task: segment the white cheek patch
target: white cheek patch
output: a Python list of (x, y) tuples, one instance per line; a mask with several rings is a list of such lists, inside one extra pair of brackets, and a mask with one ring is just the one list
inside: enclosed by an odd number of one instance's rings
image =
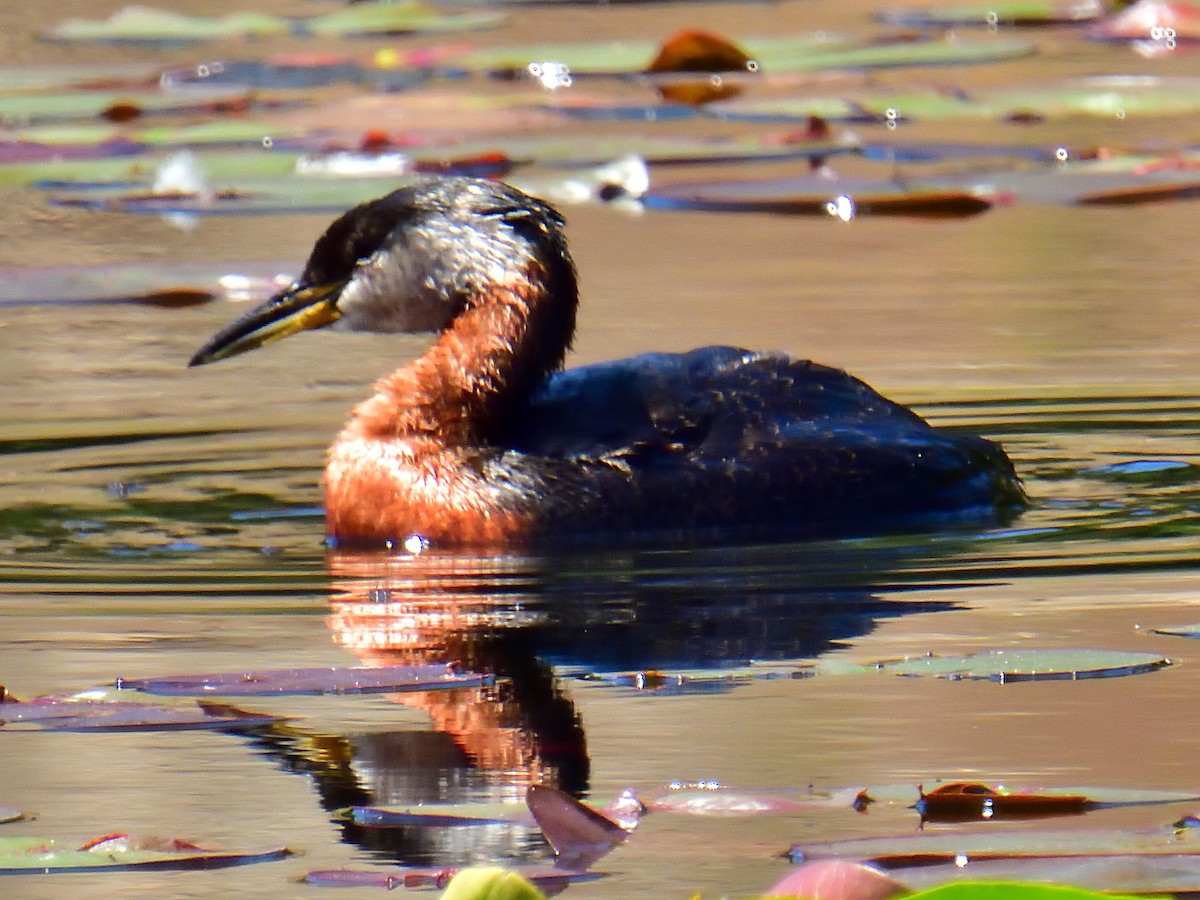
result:
[(343, 327), (349, 330), (390, 333), (438, 331), (442, 328), (453, 313), (453, 301), (438, 284), (438, 278), (425, 267), (413, 267), (413, 254), (384, 249), (358, 265), (353, 278), (343, 291), (338, 302)]

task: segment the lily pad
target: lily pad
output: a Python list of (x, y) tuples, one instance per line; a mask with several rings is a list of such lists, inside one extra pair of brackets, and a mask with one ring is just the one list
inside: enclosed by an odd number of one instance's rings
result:
[(216, 695), (239, 696), (264, 695), (390, 693), (480, 687), (493, 683), (493, 676), (457, 672), (449, 665), (303, 668), (232, 672), (142, 679), (117, 679), (116, 688), (123, 690), (135, 690), (158, 695)]
[(1171, 664), (1171, 660), (1158, 654), (1128, 651), (1064, 649), (1014, 649), (989, 650), (961, 657), (929, 656), (882, 661), (865, 665), (849, 665), (828, 659), (818, 662), (818, 674), (839, 674), (876, 672), (913, 677), (932, 676), (954, 680), (988, 680), (1004, 683), (1052, 680), (1079, 680), (1140, 674), (1151, 672)]
[(945, 885), (918, 892), (910, 895), (910, 900), (1135, 900), (1134, 896), (1111, 893), (1107, 891), (1099, 892), (1067, 886), (1042, 885), (1011, 882), (999, 882), (987, 884), (967, 884)]
[(32, 837), (0, 837), (0, 875), (15, 875), (94, 872), (147, 868), (164, 869), (211, 869), (277, 860), (287, 857), (291, 851), (283, 847), (247, 851), (219, 850), (203, 847), (186, 840), (154, 837), (140, 837), (123, 834), (112, 834), (80, 844), (69, 843), (61, 840)]
[(1081, 24), (1098, 20), (1105, 10), (1101, 3), (1023, 0), (979, 6), (952, 6), (941, 8), (920, 8), (884, 10), (876, 14), (877, 20), (892, 26), (906, 28), (946, 28), (968, 26), (984, 27), (1015, 26), (1025, 27), (1038, 26)]
[(1098, 76), (1073, 80), (1055, 85), (968, 92), (943, 90), (918, 93), (848, 93), (842, 96), (790, 97), (728, 101), (705, 108), (706, 115), (743, 121), (798, 122), (815, 113), (833, 121), (885, 121), (975, 119), (1022, 122), (1083, 116), (1120, 120), (1132, 117), (1188, 115), (1200, 109), (1200, 79), (1147, 76)]
[(282, 717), (249, 712), (226, 705), (203, 703), (180, 706), (165, 706), (140, 702), (125, 702), (101, 699), (76, 699), (41, 698), (23, 703), (0, 703), (0, 728), (11, 730), (26, 727), (57, 731), (114, 732), (178, 730), (210, 730), (233, 731), (265, 727), (280, 721)]
[(1183, 625), (1173, 626), (1164, 626), (1153, 629), (1155, 633), (1170, 636), (1175, 636), (1196, 639), (1200, 639), (1200, 623)]
[(511, 825), (518, 821), (516, 817), (474, 815), (423, 808), (394, 809), (361, 806), (346, 809), (337, 817), (361, 827), (370, 828), (420, 827), (441, 828), (475, 827), (489, 825)]
[(531, 785), (527, 793), (526, 802), (544, 837), (554, 851), (557, 867), (570, 871), (584, 871), (628, 838), (628, 829), (604, 814), (579, 802), (562, 791), (543, 785)]
[(52, 40), (78, 42), (182, 44), (201, 41), (261, 38), (297, 34), (352, 36), (449, 31), (490, 27), (500, 23), (502, 15), (492, 11), (475, 11), (450, 14), (440, 13), (417, 0), (393, 3), (363, 3), (340, 11), (306, 19), (287, 19), (263, 13), (244, 11), (221, 17), (200, 17), (141, 6), (127, 6), (105, 20), (70, 19), (48, 30), (44, 36)]
[[(938, 66), (976, 64), (1001, 61), (1031, 54), (1035, 48), (1027, 42), (1012, 40), (946, 41), (905, 41), (856, 46), (844, 37), (819, 34), (737, 38), (730, 40), (748, 55), (756, 72), (767, 75), (839, 69), (872, 69), (911, 66)], [(530, 63), (549, 61), (565, 66), (574, 75), (628, 75), (647, 72), (660, 50), (660, 45), (646, 41), (544, 43), (480, 49), (462, 54), (447, 64), (447, 69), (490, 74), (508, 74), (525, 71)], [(732, 71), (744, 71), (746, 67), (732, 63)]]

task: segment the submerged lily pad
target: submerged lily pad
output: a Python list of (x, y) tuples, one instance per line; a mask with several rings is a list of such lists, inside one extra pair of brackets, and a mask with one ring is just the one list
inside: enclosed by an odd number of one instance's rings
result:
[(449, 665), (303, 668), (233, 672), (141, 679), (117, 679), (117, 688), (162, 695), (216, 695), (239, 696), (257, 695), (389, 693), (479, 687), (492, 683), (493, 676), (457, 672)]
[(15, 875), (94, 872), (145, 868), (168, 869), (210, 869), (284, 859), (292, 852), (283, 847), (246, 851), (216, 850), (178, 839), (111, 834), (77, 845), (60, 840), (31, 837), (0, 837), (0, 875)]

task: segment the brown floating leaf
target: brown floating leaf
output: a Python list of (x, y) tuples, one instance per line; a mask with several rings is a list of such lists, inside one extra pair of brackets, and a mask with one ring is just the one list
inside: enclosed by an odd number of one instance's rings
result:
[(942, 785), (927, 793), (919, 786), (920, 797), (914, 807), (920, 814), (923, 822), (955, 822), (995, 818), (1034, 818), (1082, 814), (1098, 805), (1085, 796), (1064, 794), (1004, 793), (978, 782), (953, 782)]
[(666, 40), (645, 71), (652, 74), (675, 72), (692, 73), (713, 73), (709, 79), (662, 82), (657, 85), (660, 96), (666, 101), (691, 105), (696, 105), (729, 98), (741, 92), (739, 85), (726, 83), (718, 73), (756, 71), (758, 66), (743, 50), (727, 39), (702, 30), (686, 29), (675, 34)]
[(1079, 205), (1132, 205), (1200, 197), (1200, 182), (1192, 181), (1117, 188), (1085, 194), (1076, 201)]

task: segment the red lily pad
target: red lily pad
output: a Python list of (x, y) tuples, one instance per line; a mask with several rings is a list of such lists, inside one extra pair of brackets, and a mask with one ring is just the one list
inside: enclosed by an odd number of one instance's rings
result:
[(628, 829), (606, 815), (582, 803), (560, 790), (543, 785), (533, 785), (528, 790), (526, 800), (529, 809), (555, 854), (557, 867), (567, 870), (584, 871), (628, 838)]
[(1132, 40), (1168, 42), (1173, 46), (1176, 41), (1200, 39), (1200, 6), (1180, 0), (1138, 0), (1114, 15), (1097, 24), (1090, 33), (1095, 38), (1105, 40)]
[(304, 668), (232, 672), (138, 679), (117, 679), (115, 687), (161, 695), (217, 695), (236, 696), (269, 695), (391, 693), (479, 687), (493, 683), (493, 676), (458, 672), (448, 665)]
[(277, 860), (287, 857), (292, 852), (284, 847), (253, 850), (220, 850), (204, 847), (182, 839), (111, 834), (78, 844), (60, 840), (31, 837), (0, 837), (0, 875), (15, 875), (94, 872), (147, 868), (164, 869), (211, 869)]

